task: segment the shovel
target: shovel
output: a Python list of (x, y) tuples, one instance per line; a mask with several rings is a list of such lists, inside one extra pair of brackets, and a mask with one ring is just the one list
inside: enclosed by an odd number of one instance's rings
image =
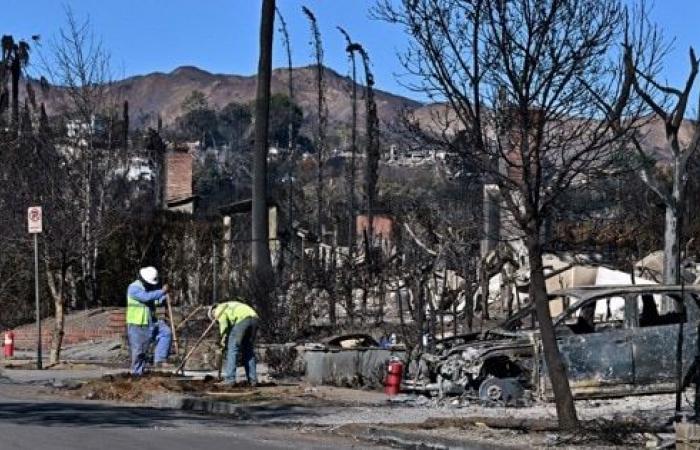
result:
[(192, 348), (185, 356), (182, 361), (180, 365), (177, 369), (175, 373), (180, 373), (184, 374), (184, 370), (185, 365), (194, 352), (199, 346), (204, 339), (218, 321), (219, 317), (224, 313), (225, 308), (221, 308), (221, 309), (215, 318), (211, 322), (196, 342)]

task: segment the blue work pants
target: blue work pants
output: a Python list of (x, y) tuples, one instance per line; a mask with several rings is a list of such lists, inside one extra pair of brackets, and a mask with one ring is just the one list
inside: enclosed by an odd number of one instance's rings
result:
[(131, 373), (138, 376), (143, 374), (147, 361), (147, 354), (152, 343), (155, 343), (154, 356), (154, 363), (165, 362), (169, 354), (172, 338), (172, 334), (170, 328), (166, 322), (160, 320), (151, 324), (142, 326), (134, 325), (128, 325), (127, 331), (131, 357)]
[(224, 383), (235, 383), (236, 379), (237, 355), (240, 347), (242, 354), (244, 367), (247, 379), (250, 383), (257, 382), (256, 361), (254, 350), (254, 346), (257, 332), (258, 318), (251, 317), (243, 320), (235, 324), (229, 332), (227, 342), (227, 349), (226, 362), (224, 368)]

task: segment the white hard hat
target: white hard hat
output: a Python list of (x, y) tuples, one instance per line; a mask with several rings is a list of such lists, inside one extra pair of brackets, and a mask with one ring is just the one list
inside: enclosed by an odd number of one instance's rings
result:
[(158, 272), (156, 268), (151, 266), (140, 269), (139, 274), (142, 280), (147, 283), (151, 285), (158, 285)]

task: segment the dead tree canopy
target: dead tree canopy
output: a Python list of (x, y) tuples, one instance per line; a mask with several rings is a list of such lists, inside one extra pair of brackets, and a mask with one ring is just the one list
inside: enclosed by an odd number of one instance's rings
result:
[(415, 79), (414, 89), (447, 106), (435, 109), (429, 120), (407, 119), (409, 129), (430, 144), (452, 151), (478, 170), (489, 182), (498, 184), (509, 219), (504, 226), (506, 239), (523, 239), (528, 250), (530, 267), (530, 298), (536, 303), (546, 359), (554, 387), (560, 426), (573, 427), (577, 421), (564, 365), (558, 352), (546, 296), (541, 255), (547, 243), (543, 236), (544, 225), (562, 205), (558, 200), (567, 192), (585, 187), (590, 178), (609, 172), (621, 142), (633, 129), (634, 121), (626, 121), (623, 127), (616, 128), (602, 118), (606, 111), (601, 106), (601, 98), (622, 115), (633, 118), (637, 102), (620, 100), (624, 84), (619, 44), (623, 42), (625, 14), (622, 2), (598, 0), (546, 0), (535, 2), (527, 0), (405, 0), (398, 2), (382, 0), (374, 10), (376, 16), (402, 27), (410, 37), (409, 46), (402, 59), (404, 67)]
[(681, 129), (687, 124), (685, 118), (691, 94), (694, 88), (700, 64), (693, 47), (689, 47), (689, 70), (685, 83), (680, 87), (673, 87), (658, 81), (658, 72), (667, 47), (658, 28), (644, 20), (639, 20), (636, 27), (630, 29), (625, 35), (625, 56), (624, 60), (628, 99), (637, 96), (652, 115), (660, 121), (664, 129), (665, 151), (670, 157), (670, 168), (668, 176), (659, 173), (655, 168), (656, 157), (640, 143), (644, 136), (634, 135), (630, 141), (630, 145), (636, 152), (640, 161), (639, 170), (642, 180), (661, 202), (665, 208), (664, 229), (664, 252), (663, 281), (667, 284), (679, 284), (680, 274), (678, 265), (680, 254), (679, 230), (683, 214), (689, 160), (700, 144), (700, 127), (694, 126), (690, 139), (683, 141), (681, 137)]

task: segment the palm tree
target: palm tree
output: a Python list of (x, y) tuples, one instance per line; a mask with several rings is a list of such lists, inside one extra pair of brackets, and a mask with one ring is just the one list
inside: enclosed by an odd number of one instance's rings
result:
[(348, 33), (342, 27), (337, 28), (345, 38), (347, 46), (346, 49), (351, 64), (352, 82), (351, 100), (352, 110), (351, 137), (351, 161), (347, 172), (348, 194), (348, 234), (349, 260), (353, 260), (354, 241), (356, 232), (355, 227), (355, 179), (357, 144), (357, 70), (353, 42)]
[(302, 11), (309, 19), (313, 39), (314, 53), (316, 64), (317, 113), (317, 127), (315, 139), (316, 139), (315, 145), (317, 149), (317, 184), (316, 188), (317, 194), (317, 227), (316, 231), (319, 242), (321, 243), (323, 227), (323, 193), (324, 163), (326, 140), (327, 110), (325, 94), (325, 87), (323, 59), (324, 55), (321, 36), (317, 20), (312, 11), (306, 7), (302, 7)]
[[(15, 130), (19, 122), (19, 83), (22, 69), (28, 65), (29, 59), (30, 46), (24, 41), (15, 42), (14, 38), (10, 35), (3, 35), (0, 41), (2, 49), (2, 70), (0, 76), (3, 85), (1, 94), (6, 100), (7, 94), (5, 83), (6, 75), (8, 68), (11, 77), (12, 123)], [(0, 101), (0, 112), (2, 112), (6, 106), (3, 101)]]

